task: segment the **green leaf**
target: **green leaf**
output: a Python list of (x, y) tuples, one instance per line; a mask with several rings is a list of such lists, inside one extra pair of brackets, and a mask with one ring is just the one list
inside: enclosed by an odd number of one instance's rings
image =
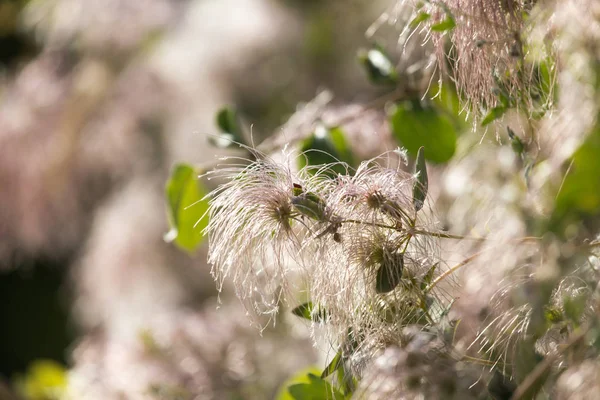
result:
[(331, 375), (332, 374), (339, 368), (343, 365), (343, 361), (342, 354), (341, 350), (339, 350), (328, 365), (326, 367), (321, 374), (321, 378), (323, 379)]
[(340, 127), (333, 127), (329, 129), (329, 137), (339, 155), (339, 159), (344, 162), (351, 166), (355, 165), (355, 162), (353, 154), (349, 144), (346, 139), (345, 133), (343, 131)]
[(423, 278), (420, 286), (421, 290), (425, 290), (431, 283), (432, 282), (435, 275), (435, 272), (438, 266), (439, 266), (439, 262), (433, 265), (428, 271)]
[[(329, 165), (325, 172), (333, 176), (347, 173), (347, 168), (343, 163), (352, 165), (354, 161), (352, 153), (342, 130), (339, 127), (329, 128), (323, 125), (318, 125), (313, 134), (302, 142), (301, 151), (305, 157), (298, 157), (298, 164), (299, 168), (303, 168), (308, 165), (316, 167)], [(318, 168), (311, 169), (307, 170), (313, 174)]]
[(291, 312), (295, 315), (299, 317), (304, 318), (308, 320), (312, 320), (311, 313), (312, 313), (313, 305), (311, 301), (304, 303), (294, 308)]
[(216, 123), (221, 132), (219, 135), (209, 137), (209, 143), (218, 148), (227, 148), (237, 144), (245, 144), (242, 126), (237, 111), (231, 107), (225, 107), (217, 112), (216, 119)]
[(308, 374), (309, 383), (301, 383), (292, 385), (288, 387), (288, 392), (293, 400), (344, 400), (346, 397), (326, 381), (317, 376), (312, 374)]
[(326, 311), (319, 307), (315, 308), (312, 302), (310, 301), (293, 308), (291, 312), (295, 315), (299, 317), (314, 321), (315, 322), (319, 322), (324, 321), (327, 317)]
[(63, 399), (67, 392), (68, 382), (67, 372), (64, 366), (52, 360), (39, 359), (32, 362), (27, 371), (26, 376), (17, 376), (15, 384), (18, 392), (23, 398), (33, 400), (56, 400)]
[(433, 31), (439, 32), (443, 32), (448, 31), (453, 29), (456, 25), (455, 21), (449, 10), (444, 10), (446, 11), (446, 15), (445, 19), (439, 22), (432, 25), (430, 29)]
[(413, 204), (417, 212), (422, 209), (428, 190), (428, 178), (427, 171), (424, 154), (424, 148), (420, 147), (417, 154), (417, 158), (415, 164), (415, 173), (416, 179), (413, 185)]
[(570, 296), (566, 296), (563, 300), (563, 304), (564, 312), (565, 316), (573, 322), (578, 324), (585, 311), (587, 303), (588, 295), (584, 292)]
[(598, 123), (583, 144), (574, 153), (570, 167), (566, 168), (564, 180), (561, 187), (557, 188), (558, 194), (556, 198), (555, 205), (550, 221), (551, 229), (556, 232), (560, 231), (569, 225), (578, 226), (581, 219), (600, 215), (600, 171), (600, 123)]
[(434, 107), (421, 105), (417, 100), (404, 102), (391, 109), (390, 120), (394, 136), (412, 155), (416, 155), (420, 147), (424, 147), (427, 151), (424, 158), (435, 163), (444, 163), (451, 159), (455, 152), (456, 148), (456, 130), (454, 125), (448, 117), (439, 112)]
[(511, 145), (513, 149), (513, 151), (519, 155), (522, 155), (525, 150), (525, 146), (521, 139), (515, 133), (511, 128), (507, 126), (508, 135), (510, 140), (511, 140)]
[(169, 242), (174, 241), (177, 246), (191, 252), (199, 245), (203, 238), (202, 230), (205, 228), (208, 222), (207, 218), (203, 218), (209, 207), (207, 199), (203, 199), (205, 195), (205, 191), (197, 177), (197, 173), (192, 166), (185, 164), (177, 164), (172, 171), (171, 176), (166, 185), (166, 194), (168, 210), (168, 217), (171, 228), (170, 232), (165, 235), (165, 240)]
[(395, 289), (401, 281), (404, 264), (402, 253), (398, 253), (392, 262), (382, 262), (377, 272), (376, 279), (376, 292), (381, 294), (383, 293), (387, 293)]
[(320, 374), (320, 370), (316, 367), (313, 366), (302, 370), (297, 373), (293, 376), (288, 379), (281, 385), (275, 398), (277, 400), (294, 400), (288, 390), (289, 387), (296, 384), (307, 384), (311, 382), (309, 378), (309, 374), (316, 375)]
[(409, 25), (412, 29), (413, 28), (417, 27), (420, 23), (425, 21), (429, 19), (431, 16), (431, 15), (425, 12), (419, 12), (412, 20)]
[(309, 218), (319, 221), (325, 221), (326, 219), (325, 211), (326, 207), (324, 201), (317, 196), (309, 192), (307, 192), (300, 195), (291, 197), (291, 202), (295, 210), (301, 214)]
[(376, 84), (396, 85), (398, 79), (398, 75), (394, 65), (387, 54), (382, 47), (378, 45), (374, 45), (372, 49), (359, 51), (358, 58), (365, 69), (370, 81)]
[(559, 308), (555, 307), (547, 306), (544, 309), (544, 316), (546, 321), (552, 324), (562, 322), (564, 319), (562, 313)]
[(493, 108), (488, 112), (484, 118), (481, 123), (481, 126), (485, 126), (496, 120), (500, 118), (505, 114), (508, 109), (506, 106), (502, 105)]
[(432, 99), (433, 103), (438, 107), (454, 117), (455, 123), (462, 128), (467, 126), (463, 117), (460, 116), (461, 110), (461, 103), (455, 85), (451, 82), (445, 82), (441, 83), (433, 84), (427, 93), (429, 93), (436, 97)]

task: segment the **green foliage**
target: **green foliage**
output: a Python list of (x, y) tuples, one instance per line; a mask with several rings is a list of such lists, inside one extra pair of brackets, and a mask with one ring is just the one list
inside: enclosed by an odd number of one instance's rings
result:
[(452, 30), (456, 25), (454, 18), (448, 7), (443, 4), (445, 3), (440, 3), (440, 5), (443, 9), (445, 13), (445, 18), (441, 21), (431, 25), (430, 29), (435, 32), (444, 32)]
[(413, 186), (413, 204), (417, 212), (423, 207), (425, 199), (427, 195), (428, 187), (428, 178), (423, 147), (420, 147), (418, 151), (416, 160), (415, 165), (415, 173), (416, 179)]
[(598, 124), (585, 141), (573, 155), (572, 164), (566, 171), (564, 181), (556, 198), (555, 207), (550, 220), (551, 229), (558, 232), (565, 228), (570, 224), (578, 222), (578, 220), (587, 216), (597, 216), (600, 212), (600, 166), (600, 124)]
[(499, 119), (500, 118), (508, 111), (509, 107), (506, 105), (500, 105), (490, 109), (481, 122), (481, 127), (488, 125), (492, 122)]
[(510, 127), (507, 127), (508, 135), (511, 142), (511, 144), (512, 148), (516, 154), (521, 155), (524, 153), (525, 149), (525, 145), (519, 137), (515, 133)]
[(322, 372), (320, 377), (323, 379), (331, 375), (332, 374), (342, 366), (343, 362), (342, 352), (341, 350), (336, 353), (336, 354), (331, 361)]
[(391, 61), (389, 56), (382, 47), (376, 44), (371, 49), (359, 51), (358, 57), (365, 70), (370, 81), (375, 84), (394, 85), (398, 82), (398, 75), (394, 65)]
[(588, 297), (586, 292), (580, 293), (573, 296), (567, 296), (563, 299), (563, 303), (564, 313), (567, 318), (576, 325), (578, 325), (585, 311), (587, 303)]
[(326, 311), (319, 307), (314, 307), (313, 303), (310, 301), (293, 308), (291, 312), (295, 315), (302, 318), (316, 322), (320, 322), (324, 321), (327, 317)]
[(276, 400), (342, 400), (350, 398), (343, 395), (340, 391), (336, 389), (329, 383), (318, 376), (320, 372), (314, 368), (310, 368), (299, 373), (285, 382), (276, 397)]
[(337, 127), (330, 128), (323, 125), (318, 125), (313, 134), (303, 141), (301, 147), (304, 156), (298, 158), (298, 167), (302, 168), (308, 165), (317, 167), (331, 164), (328, 168), (328, 172), (333, 175), (347, 173), (346, 167), (343, 163), (350, 165), (354, 165), (354, 158), (349, 145), (341, 128)]
[(301, 194), (292, 196), (291, 202), (295, 210), (304, 216), (315, 220), (322, 221), (326, 220), (325, 213), (325, 202), (317, 195), (313, 193), (309, 192), (302, 192)]
[(449, 14), (447, 14), (445, 19), (440, 22), (437, 23), (432, 25), (431, 28), (432, 31), (441, 32), (449, 31), (453, 29), (456, 25), (454, 18)]
[(208, 208), (208, 201), (204, 198), (206, 193), (197, 177), (197, 173), (193, 167), (187, 164), (177, 164), (172, 171), (171, 176), (166, 185), (166, 193), (169, 222), (171, 229), (165, 236), (165, 240), (172, 241), (178, 246), (183, 249), (191, 252), (199, 245), (203, 238), (202, 230), (205, 228), (208, 222), (207, 218), (203, 218)]
[(300, 383), (292, 385), (288, 387), (288, 392), (293, 400), (344, 400), (346, 397), (340, 391), (336, 389), (329, 383), (316, 375), (308, 374), (309, 383)]
[(40, 359), (33, 362), (29, 367), (25, 376), (16, 378), (16, 385), (19, 393), (24, 399), (31, 400), (59, 400), (64, 398), (68, 384), (66, 371), (64, 367), (56, 362), (51, 360)]
[(416, 28), (420, 23), (428, 20), (432, 16), (428, 13), (424, 12), (419, 12), (411, 21), (409, 25), (412, 28)]
[(457, 135), (456, 128), (448, 116), (440, 112), (437, 108), (427, 105), (422, 105), (418, 100), (404, 102), (397, 105), (391, 110), (390, 121), (394, 136), (412, 155), (416, 155), (422, 146), (425, 150), (425, 159), (435, 163), (445, 163), (455, 154)]
[(216, 124), (221, 132), (218, 135), (209, 137), (209, 143), (218, 148), (230, 148), (238, 143), (245, 144), (245, 140), (241, 123), (238, 113), (233, 107), (224, 107), (216, 113)]

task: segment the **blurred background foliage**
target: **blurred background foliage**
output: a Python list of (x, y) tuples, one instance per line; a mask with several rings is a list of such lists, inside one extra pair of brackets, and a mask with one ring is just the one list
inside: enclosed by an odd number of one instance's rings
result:
[[(299, 367), (318, 361), (305, 333), (295, 339), (288, 366), (261, 364), (244, 372), (220, 372), (213, 366), (204, 373), (209, 377), (192, 385), (186, 368), (176, 373), (157, 371), (167, 366), (141, 367), (143, 355), (110, 355), (118, 348), (136, 345), (141, 330), (160, 336), (152, 327), (158, 316), (183, 313), (193, 319), (209, 318), (216, 293), (202, 250), (186, 254), (161, 239), (168, 229), (162, 188), (176, 160), (197, 164), (213, 159), (216, 150), (207, 140), (219, 132), (213, 117), (223, 104), (232, 104), (252, 127), (245, 140), (260, 142), (290, 117), (301, 103), (311, 100), (321, 88), (336, 91), (336, 103), (369, 99), (382, 92), (368, 83), (355, 59), (358, 48), (368, 45), (363, 33), (385, 6), (385, 2), (337, 1), (261, 1), (152, 0), (138, 1), (7, 0), (0, 3), (0, 186), (4, 195), (0, 212), (0, 388), (31, 399), (56, 398), (35, 386), (61, 384), (57, 364), (71, 371), (88, 398), (115, 398), (135, 391), (122, 382), (115, 382), (107, 368), (110, 363), (122, 363), (120, 368), (138, 368), (139, 385), (157, 383), (152, 392), (159, 399), (167, 393), (205, 392), (206, 398), (218, 398), (227, 391), (234, 398), (260, 398), (265, 393), (274, 394), (280, 383)], [(262, 363), (249, 353), (259, 351), (253, 338), (244, 349), (236, 350), (234, 344), (218, 342), (224, 353), (212, 361), (229, 371), (227, 357), (247, 357), (246, 364)], [(163, 333), (158, 345), (173, 356), (173, 342)], [(276, 368), (271, 379), (258, 376), (260, 368)], [(225, 293), (222, 300), (235, 308), (242, 308)], [(242, 312), (235, 325), (243, 327), (249, 325)], [(209, 341), (198, 332), (198, 340)]]

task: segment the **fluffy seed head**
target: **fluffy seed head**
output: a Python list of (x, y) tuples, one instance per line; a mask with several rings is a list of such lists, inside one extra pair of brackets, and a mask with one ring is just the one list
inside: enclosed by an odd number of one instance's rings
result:
[(252, 304), (252, 309), (258, 314), (271, 313), (276, 312), (281, 291), (286, 285), (285, 275), (300, 248), (300, 232), (293, 227), (293, 219), (297, 214), (292, 201), (294, 197), (293, 188), (298, 179), (284, 165), (268, 160), (259, 160), (245, 166), (232, 166), (209, 173), (209, 178), (216, 175), (230, 180), (211, 193), (209, 213), (210, 220), (205, 232), (209, 238), (209, 251), (208, 260), (213, 266), (212, 274), (221, 286), (225, 278), (231, 277), (238, 296), (243, 302)]

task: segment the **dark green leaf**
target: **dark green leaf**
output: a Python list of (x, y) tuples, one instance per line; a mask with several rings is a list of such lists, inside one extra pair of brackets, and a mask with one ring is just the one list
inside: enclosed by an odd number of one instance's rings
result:
[(346, 397), (326, 381), (315, 375), (311, 374), (308, 375), (310, 382), (308, 383), (301, 383), (292, 385), (288, 388), (288, 392), (294, 400), (344, 400)]
[(203, 239), (202, 231), (206, 226), (208, 222), (208, 218), (203, 218), (208, 208), (208, 201), (204, 198), (205, 192), (197, 177), (197, 173), (192, 166), (185, 164), (180, 164), (175, 166), (166, 185), (166, 193), (168, 209), (168, 217), (171, 228), (170, 232), (165, 235), (165, 240), (170, 241), (174, 241), (177, 246), (189, 251), (193, 251)]
[(437, 163), (447, 162), (454, 154), (456, 147), (456, 130), (453, 123), (444, 115), (439, 112), (433, 107), (427, 106), (423, 106), (417, 101), (408, 101), (399, 104), (391, 110), (390, 120), (394, 136), (412, 155), (416, 155), (420, 147), (425, 147), (426, 151), (425, 158), (430, 161)]
[(514, 132), (510, 127), (507, 127), (508, 134), (509, 138), (511, 141), (511, 145), (514, 151), (519, 155), (521, 155), (525, 150), (525, 146), (521, 139)]
[(226, 107), (218, 111), (216, 118), (216, 123), (221, 132), (219, 135), (209, 137), (209, 142), (214, 146), (220, 148), (227, 148), (238, 143), (245, 144), (245, 141), (242, 126), (237, 112), (234, 108)]
[[(301, 150), (303, 153), (304, 157), (298, 157), (299, 168), (303, 168), (307, 165), (317, 167), (329, 165), (326, 172), (334, 176), (338, 174), (347, 174), (347, 168), (342, 162), (350, 165), (354, 163), (352, 153), (341, 129), (337, 127), (330, 129), (322, 125), (318, 125), (313, 134), (302, 142)], [(316, 169), (309, 169), (309, 172), (314, 172)]]
[(333, 127), (329, 129), (329, 136), (332, 143), (334, 147), (339, 155), (339, 159), (349, 165), (355, 165), (354, 158), (352, 151), (349, 144), (343, 131), (340, 127)]
[(420, 23), (425, 21), (429, 19), (431, 16), (431, 15), (425, 12), (420, 12), (420, 13), (416, 15), (410, 23), (410, 27), (413, 28), (417, 27)]
[(503, 105), (492, 108), (484, 118), (481, 123), (481, 126), (485, 126), (496, 120), (500, 118), (505, 114), (508, 109), (506, 106)]
[(397, 83), (398, 77), (395, 67), (386, 53), (380, 46), (375, 45), (374, 47), (368, 50), (361, 50), (358, 56), (359, 60), (364, 67), (371, 82), (378, 84), (384, 84), (393, 85)]
[(376, 277), (376, 293), (387, 293), (395, 289), (401, 281), (404, 263), (402, 254), (398, 253), (394, 258), (393, 262), (383, 262), (378, 269)]
[(310, 301), (297, 306), (291, 311), (295, 315), (299, 317), (314, 321), (315, 322), (320, 322), (325, 320), (327, 316), (326, 311), (319, 307), (315, 309), (312, 302)]
[(312, 302), (309, 301), (298, 306), (293, 309), (292, 308), (292, 313), (297, 316), (303, 318), (310, 320), (312, 320), (311, 314), (312, 312), (313, 306)]
[(417, 212), (422, 209), (428, 190), (428, 178), (423, 147), (420, 147), (418, 151), (416, 160), (415, 165), (415, 175), (416, 179), (413, 185), (413, 204)]
[(323, 371), (321, 375), (322, 380), (323, 379), (334, 373), (335, 371), (343, 365), (343, 361), (342, 354), (341, 350), (336, 353), (336, 354), (332, 360)]

